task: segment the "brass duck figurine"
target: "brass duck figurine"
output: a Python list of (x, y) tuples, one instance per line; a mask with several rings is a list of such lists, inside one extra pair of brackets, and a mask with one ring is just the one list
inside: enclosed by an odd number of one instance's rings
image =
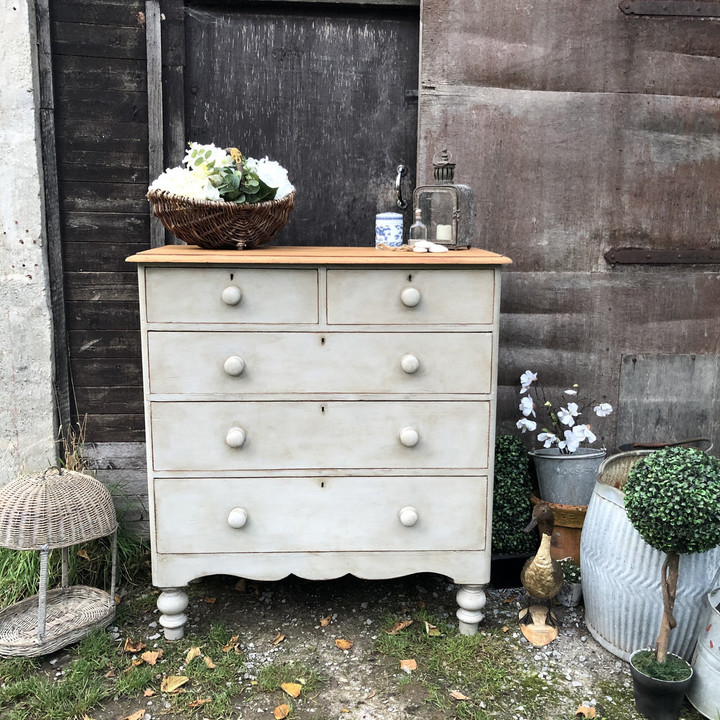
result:
[(550, 608), (550, 603), (560, 590), (563, 583), (562, 569), (558, 561), (552, 558), (550, 548), (554, 525), (554, 512), (548, 503), (539, 502), (533, 510), (532, 519), (524, 531), (529, 532), (537, 526), (540, 532), (541, 543), (537, 553), (526, 561), (520, 575), (522, 584), (530, 596), (546, 601), (546, 606), (534, 605), (521, 611), (519, 615), (521, 629), (526, 638), (536, 647), (546, 645), (557, 637), (557, 622)]

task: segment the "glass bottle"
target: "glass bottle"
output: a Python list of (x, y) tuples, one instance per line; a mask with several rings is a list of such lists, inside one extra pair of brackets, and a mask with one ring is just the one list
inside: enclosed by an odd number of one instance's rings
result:
[(421, 219), (422, 211), (419, 207), (415, 211), (415, 220), (409, 229), (409, 235), (408, 244), (411, 245), (420, 240), (427, 240), (427, 228)]

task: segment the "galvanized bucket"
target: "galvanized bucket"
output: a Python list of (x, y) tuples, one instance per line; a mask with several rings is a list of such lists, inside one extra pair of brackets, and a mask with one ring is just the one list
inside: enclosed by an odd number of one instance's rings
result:
[(692, 661), (695, 676), (687, 695), (689, 701), (703, 716), (716, 720), (720, 715), (720, 612), (717, 607), (720, 602), (720, 570), (718, 570), (712, 585), (712, 590), (707, 594), (705, 610), (700, 620), (697, 643)]
[(588, 506), (592, 494), (599, 468), (605, 456), (605, 450), (595, 450), (588, 448), (581, 448), (571, 454), (564, 454), (557, 448), (533, 450), (529, 453), (533, 458), (537, 474), (541, 499), (551, 503), (579, 506)]

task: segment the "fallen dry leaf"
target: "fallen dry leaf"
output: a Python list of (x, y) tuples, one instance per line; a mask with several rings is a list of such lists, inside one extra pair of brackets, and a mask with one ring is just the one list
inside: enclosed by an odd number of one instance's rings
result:
[(126, 638), (123, 648), (124, 652), (133, 653), (139, 652), (147, 646), (143, 642), (133, 642), (130, 638)]
[(237, 581), (235, 585), (235, 589), (240, 592), (246, 592), (246, 581), (243, 577)]
[(143, 662), (144, 662), (142, 658), (132, 658), (131, 663), (132, 667), (137, 667), (143, 664)]
[(397, 635), (401, 631), (410, 626), (413, 622), (413, 620), (399, 621), (399, 620), (394, 623), (392, 627), (387, 633), (393, 635)]
[(156, 695), (156, 693), (152, 688), (148, 688), (143, 692), (144, 697), (152, 697)]
[(188, 704), (190, 708), (194, 708), (199, 707), (208, 703), (212, 702), (212, 698), (207, 697), (209, 698), (198, 699)]
[(216, 598), (214, 597), (205, 597), (204, 599), (205, 603), (210, 604), (215, 604), (216, 602)]
[(298, 683), (282, 683), (281, 688), (289, 695), (294, 698), (297, 698), (300, 694), (302, 689), (302, 685)]
[(177, 692), (179, 688), (190, 680), (187, 676), (164, 676), (161, 685), (161, 691), (169, 693)]
[(285, 718), (287, 718), (291, 710), (290, 706), (286, 704), (282, 704), (274, 708), (273, 715), (276, 720), (282, 720)]
[(507, 633), (509, 629), (510, 628), (506, 625), (505, 624), (502, 628), (502, 631), (505, 633)]
[(187, 665), (194, 659), (201, 656), (201, 649), (198, 647), (191, 647), (187, 653), (185, 659), (185, 665)]
[(579, 705), (576, 711), (576, 717), (592, 718), (596, 718), (596, 708), (582, 705)]
[(427, 604), (423, 601), (418, 601), (417, 605), (422, 609), (425, 609), (426, 605)]
[(204, 662), (206, 666), (210, 669), (214, 669), (217, 667), (216, 666), (209, 656), (204, 656)]
[(123, 718), (122, 720), (141, 720), (144, 718), (145, 714), (145, 709), (141, 709), (130, 715)]
[(503, 599), (503, 603), (505, 604), (509, 604), (515, 602), (515, 600), (518, 598), (515, 596), (511, 596)]
[(121, 603), (121, 599), (119, 595), (115, 594), (115, 604), (118, 605)]
[(326, 627), (330, 624), (332, 620), (332, 617), (333, 616), (329, 615), (322, 619), (321, 619), (320, 623), (321, 627)]
[(234, 649), (236, 653), (240, 652), (238, 644), (239, 635), (234, 635), (236, 636), (232, 636), (228, 643), (222, 647), (222, 652), (228, 652)]
[(141, 658), (144, 662), (150, 665), (154, 666), (159, 658), (161, 658), (164, 650), (160, 649), (156, 651), (147, 651), (142, 653)]
[(346, 708), (343, 708), (339, 710), (341, 711), (339, 712), (344, 713), (350, 713), (350, 709)]
[(278, 645), (280, 643), (285, 639), (285, 635), (280, 633), (276, 633), (278, 634), (270, 641), (270, 644), (274, 645)]
[(450, 692), (451, 697), (459, 701), (463, 700), (467, 700), (471, 699), (467, 696), (463, 694), (458, 691), (454, 691)]
[(355, 644), (351, 641), (342, 639), (335, 639), (335, 643), (338, 648), (342, 650), (348, 650)]
[(115, 670), (116, 669), (112, 668), (106, 672), (104, 676), (107, 679), (112, 678), (116, 676)]
[(400, 666), (403, 671), (409, 674), (413, 671), (417, 669), (417, 662), (413, 659), (405, 659), (400, 662)]
[(425, 628), (427, 636), (440, 636), (441, 633), (438, 627), (433, 625), (427, 621), (424, 621)]

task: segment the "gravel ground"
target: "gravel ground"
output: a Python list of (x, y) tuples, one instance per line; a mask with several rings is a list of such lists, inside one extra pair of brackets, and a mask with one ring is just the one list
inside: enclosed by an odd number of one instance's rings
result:
[[(274, 583), (248, 583), (238, 591), (235, 578), (213, 577), (191, 585), (188, 632), (204, 632), (212, 622), (221, 621), (240, 636), (240, 644), (246, 656), (246, 671), (237, 681), (243, 688), (231, 719), (272, 718), (273, 708), (282, 700), (282, 694), (254, 692), (253, 683), (260, 668), (271, 663), (302, 662), (325, 677), (325, 686), (297, 702), (290, 720), (326, 719), (362, 720), (455, 719), (455, 711), (439, 710), (428, 702), (422, 684), (406, 681), (396, 659), (378, 653), (373, 642), (386, 619), (410, 617), (415, 609), (423, 608), (436, 618), (454, 621), (456, 587), (440, 576), (423, 574), (385, 581), (364, 581), (348, 576), (334, 581), (312, 582), (291, 577)], [(532, 647), (518, 630), (517, 615), (528, 599), (523, 589), (487, 589), (488, 600), (481, 632), (494, 628), (505, 629), (505, 641), (516, 660), (538, 675), (554, 690), (554, 698), (542, 712), (528, 712), (519, 702), (512, 686), (502, 698), (473, 699), (493, 717), (503, 720), (558, 720), (573, 718), (579, 705), (595, 707), (598, 715), (613, 720), (630, 720), (638, 717), (633, 708), (629, 666), (606, 651), (592, 637), (584, 625), (583, 608), (555, 608), (561, 628), (557, 639), (542, 649)], [(92, 715), (93, 720), (120, 720), (146, 705), (145, 720), (161, 716), (173, 720), (190, 716), (176, 714), (162, 697), (112, 703)], [(157, 611), (133, 619), (132, 623), (118, 629), (118, 641), (129, 634), (151, 646), (158, 639)], [(352, 641), (352, 649), (340, 651), (334, 641), (339, 638)], [(456, 690), (472, 698), (473, 690), (458, 681)], [(701, 718), (688, 705), (682, 718)], [(320, 621), (329, 617), (331, 621), (325, 627)], [(285, 638), (273, 645), (279, 634)]]

